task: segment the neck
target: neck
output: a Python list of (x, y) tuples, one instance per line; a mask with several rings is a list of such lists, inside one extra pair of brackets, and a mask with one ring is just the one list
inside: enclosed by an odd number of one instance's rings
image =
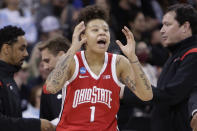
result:
[(8, 61), (8, 57), (7, 57), (0, 55), (0, 60), (5, 62), (6, 63), (10, 64), (9, 59)]
[(102, 54), (92, 53), (88, 51), (85, 51), (85, 56), (87, 61), (89, 65), (93, 65), (97, 64), (98, 65), (103, 65), (105, 57), (105, 53)]
[(186, 39), (192, 36), (192, 35), (191, 31), (183, 35), (183, 39), (182, 40)]

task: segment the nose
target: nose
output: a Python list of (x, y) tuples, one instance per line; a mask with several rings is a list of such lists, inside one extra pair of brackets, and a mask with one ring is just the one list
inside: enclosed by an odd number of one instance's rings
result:
[(104, 29), (100, 29), (99, 32), (100, 35), (106, 35), (106, 31)]
[(48, 64), (43, 62), (43, 68), (44, 70), (48, 70), (49, 68)]
[(25, 50), (24, 57), (25, 57), (29, 56), (28, 52), (26, 51), (28, 50)]
[(163, 34), (164, 34), (165, 30), (163, 25), (161, 29), (160, 28), (160, 33)]

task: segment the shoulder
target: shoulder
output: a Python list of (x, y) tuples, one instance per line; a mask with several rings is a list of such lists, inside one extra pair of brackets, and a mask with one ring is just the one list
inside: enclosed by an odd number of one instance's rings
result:
[(125, 56), (121, 55), (117, 55), (116, 62), (116, 69), (118, 74), (120, 74), (125, 71), (127, 71), (128, 68), (130, 64), (129, 61)]
[(197, 57), (197, 47), (192, 48), (188, 49), (182, 53), (180, 60), (183, 61), (187, 56), (192, 55), (193, 57)]
[(124, 66), (126, 63), (126, 65), (129, 64), (129, 61), (125, 56), (121, 55), (117, 55), (116, 61), (116, 65), (119, 66)]

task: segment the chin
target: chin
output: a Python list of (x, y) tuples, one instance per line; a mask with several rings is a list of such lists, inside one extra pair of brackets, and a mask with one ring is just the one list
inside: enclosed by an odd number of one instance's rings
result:
[(162, 47), (168, 47), (168, 44), (164, 44), (165, 43), (161, 44), (164, 46)]
[(166, 39), (166, 41), (163, 41), (162, 44), (164, 47), (168, 47), (170, 45), (170, 41), (169, 43)]
[(106, 49), (100, 49), (95, 52), (102, 54), (103, 54), (108, 50)]

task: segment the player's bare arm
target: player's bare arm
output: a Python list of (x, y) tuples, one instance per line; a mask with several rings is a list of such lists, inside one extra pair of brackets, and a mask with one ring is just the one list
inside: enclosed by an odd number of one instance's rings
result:
[(86, 39), (87, 38), (81, 38), (83, 39), (79, 40), (80, 35), (85, 29), (85, 27), (84, 22), (82, 22), (76, 26), (74, 30), (71, 47), (70, 48), (67, 52), (67, 53), (61, 56), (60, 61), (59, 59), (55, 68), (49, 75), (46, 81), (46, 87), (47, 91), (53, 94), (57, 93), (58, 91), (62, 89), (66, 81), (70, 79), (74, 71), (74, 64), (75, 64), (74, 60), (74, 56), (76, 52), (80, 49), (83, 43), (85, 43)]
[[(141, 65), (138, 60), (137, 56), (135, 54), (135, 41), (133, 35), (130, 30), (126, 27), (123, 28), (122, 31), (126, 37), (127, 41), (127, 44), (124, 46), (118, 39), (116, 42), (119, 46), (124, 54), (126, 55), (128, 59), (122, 56), (118, 56), (117, 59), (117, 68), (120, 68), (117, 70), (120, 70), (120, 78), (123, 82), (124, 84), (128, 86), (130, 90), (134, 92), (141, 100), (146, 101), (151, 100), (153, 96), (152, 91), (151, 85), (144, 72), (142, 69)], [(118, 62), (119, 60), (119, 64)]]

